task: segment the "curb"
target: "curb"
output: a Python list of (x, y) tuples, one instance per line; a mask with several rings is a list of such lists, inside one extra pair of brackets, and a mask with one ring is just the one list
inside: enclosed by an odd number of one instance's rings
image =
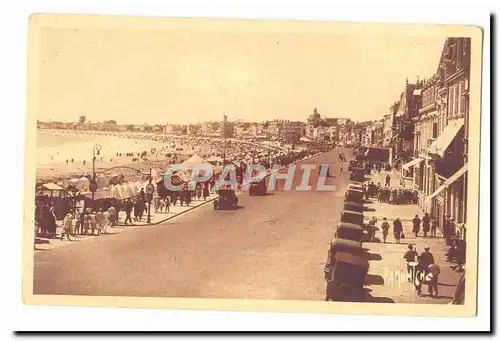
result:
[(128, 226), (133, 227), (139, 227), (152, 226), (157, 225), (176, 217), (181, 215), (190, 211), (206, 204), (210, 202), (212, 202), (218, 198), (218, 196), (211, 199), (204, 201), (200, 204), (195, 206), (190, 207), (184, 211), (170, 216), (166, 218), (153, 223), (137, 225), (117, 225), (124, 227)]

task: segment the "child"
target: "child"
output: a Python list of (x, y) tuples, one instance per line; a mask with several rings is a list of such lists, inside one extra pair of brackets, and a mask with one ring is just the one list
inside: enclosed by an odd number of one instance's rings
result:
[(171, 198), (167, 197), (165, 199), (165, 212), (168, 213), (169, 213), (170, 203), (170, 199)]
[(386, 243), (386, 241), (389, 231), (390, 226), (385, 216), (381, 225), (383, 238), (383, 242)]

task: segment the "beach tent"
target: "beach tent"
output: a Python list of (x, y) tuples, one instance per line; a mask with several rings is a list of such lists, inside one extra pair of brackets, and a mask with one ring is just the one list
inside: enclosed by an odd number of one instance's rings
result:
[(182, 163), (184, 165), (191, 167), (202, 164), (209, 164), (209, 163), (196, 154), (193, 155)]
[(60, 191), (64, 189), (60, 186), (54, 183), (45, 183), (47, 184), (43, 184), (42, 187), (47, 190), (54, 191)]
[(129, 198), (135, 196), (135, 194), (132, 187), (134, 187), (129, 183), (124, 183), (126, 184), (122, 184), (122, 192), (124, 196), (124, 198)]

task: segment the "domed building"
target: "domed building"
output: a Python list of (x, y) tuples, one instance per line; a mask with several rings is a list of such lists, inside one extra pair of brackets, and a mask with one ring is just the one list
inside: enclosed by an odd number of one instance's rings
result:
[(306, 135), (308, 138), (312, 138), (314, 134), (314, 129), (318, 127), (321, 123), (322, 119), (321, 120), (321, 116), (318, 112), (317, 108), (314, 108), (312, 113), (309, 117), (307, 121)]

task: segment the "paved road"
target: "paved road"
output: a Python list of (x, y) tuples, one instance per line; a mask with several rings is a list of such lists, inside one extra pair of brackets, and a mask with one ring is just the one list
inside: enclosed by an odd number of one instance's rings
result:
[[(35, 254), (34, 294), (104, 295), (167, 297), (267, 299), (306, 300), (323, 300), (325, 287), (323, 276), (323, 267), (330, 239), (341, 209), (344, 190), (348, 182), (348, 174), (344, 166), (344, 173), (340, 174), (336, 150), (316, 157), (303, 162), (307, 164), (331, 163), (333, 178), (328, 178), (326, 183), (338, 186), (336, 191), (316, 191), (318, 170), (312, 172), (310, 182), (313, 191), (279, 191), (264, 197), (251, 197), (246, 193), (240, 196), (241, 209), (234, 211), (214, 211), (210, 204), (161, 225), (142, 228), (78, 243), (47, 251), (40, 251)], [(297, 171), (292, 186), (300, 185), (302, 171)]]

